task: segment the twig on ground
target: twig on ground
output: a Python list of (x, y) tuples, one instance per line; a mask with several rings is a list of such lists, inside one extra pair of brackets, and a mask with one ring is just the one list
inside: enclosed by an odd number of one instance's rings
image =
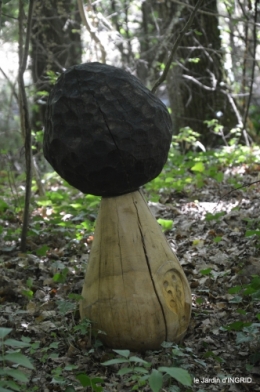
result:
[(225, 197), (231, 193), (246, 187), (253, 185), (257, 183), (260, 183), (260, 180), (259, 180), (252, 182), (248, 183), (244, 183), (242, 186), (235, 188), (228, 192), (221, 196), (224, 197)]

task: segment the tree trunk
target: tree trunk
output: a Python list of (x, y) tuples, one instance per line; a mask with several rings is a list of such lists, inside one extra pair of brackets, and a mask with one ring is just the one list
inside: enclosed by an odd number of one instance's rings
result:
[[(225, 85), (225, 78), (223, 66), (223, 54), (221, 50), (221, 43), (220, 34), (218, 26), (218, 17), (198, 12), (195, 17), (192, 30), (187, 33), (183, 39), (175, 57), (175, 64), (169, 72), (167, 80), (167, 85), (172, 113), (172, 117), (175, 131), (177, 134), (180, 128), (187, 126), (201, 135), (200, 141), (207, 146), (215, 146), (216, 142), (223, 143), (220, 137), (210, 133), (207, 126), (204, 122), (206, 120), (218, 119), (219, 123), (229, 130), (237, 124), (237, 119), (229, 101)], [(213, 0), (207, 3), (206, 10), (212, 13), (217, 13), (217, 2)], [(182, 23), (178, 24), (178, 29), (182, 28), (187, 19), (189, 11), (186, 7), (181, 14)], [(195, 6), (195, 0), (190, 0), (189, 5)]]
[[(167, 75), (167, 92), (162, 88), (158, 90), (158, 94), (171, 109), (173, 124), (173, 132), (177, 135), (182, 127), (189, 127), (201, 135), (200, 141), (207, 146), (216, 145), (216, 140), (219, 144), (223, 142), (219, 136), (212, 135), (204, 121), (207, 120), (218, 119), (220, 124), (229, 130), (237, 125), (238, 121), (228, 98), (225, 83), (225, 73), (223, 67), (223, 56), (217, 16), (211, 15), (217, 12), (217, 0), (212, 0), (202, 9), (210, 14), (197, 12), (192, 27), (184, 37), (176, 53), (174, 61)], [(144, 82), (158, 79), (161, 65), (165, 65), (178, 32), (183, 28), (192, 10), (184, 4), (178, 4), (169, 0), (161, 2), (153, 0), (144, 0), (142, 4), (142, 37), (139, 38), (141, 47), (140, 59), (137, 64), (137, 75)], [(189, 0), (189, 6), (194, 7), (197, 0)]]
[(37, 131), (41, 129), (44, 121), (45, 108), (44, 99), (46, 102), (46, 97), (42, 97), (39, 103), (39, 92), (43, 90), (49, 92), (51, 88), (50, 78), (48, 78), (47, 72), (50, 71), (61, 73), (66, 68), (81, 62), (81, 56), (80, 19), (76, 0), (36, 0), (35, 8), (33, 17), (32, 34), (31, 40), (32, 44), (32, 50), (31, 54), (32, 60), (32, 74), (35, 87), (37, 110), (34, 110), (32, 121), (33, 129)]

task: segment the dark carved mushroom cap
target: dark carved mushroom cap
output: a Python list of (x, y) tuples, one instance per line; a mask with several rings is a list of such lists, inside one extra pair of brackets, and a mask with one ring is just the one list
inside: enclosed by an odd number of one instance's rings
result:
[(170, 116), (165, 105), (146, 88), (142, 84), (138, 79), (122, 69), (95, 62), (72, 66), (59, 77), (49, 97), (46, 113), (46, 119), (43, 149), (46, 158), (58, 174), (74, 187), (85, 193), (103, 196), (115, 196), (134, 191), (157, 176), (161, 171), (166, 161), (172, 137), (172, 126)]

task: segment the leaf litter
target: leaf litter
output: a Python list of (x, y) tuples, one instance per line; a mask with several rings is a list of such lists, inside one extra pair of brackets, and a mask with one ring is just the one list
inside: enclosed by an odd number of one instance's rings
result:
[[(165, 231), (169, 244), (177, 255), (191, 285), (193, 304), (190, 326), (182, 343), (178, 345), (164, 343), (159, 351), (149, 351), (144, 354), (130, 353), (150, 363), (155, 375), (159, 367), (180, 367), (188, 370), (191, 376), (200, 381), (192, 384), (192, 391), (260, 391), (260, 341), (259, 337), (260, 309), (260, 295), (254, 287), (254, 277), (260, 276), (260, 238), (257, 233), (260, 224), (259, 183), (230, 193), (230, 185), (209, 179), (202, 189), (189, 184), (183, 192), (172, 191), (166, 195), (161, 194), (160, 203), (149, 202), (152, 213), (159, 219), (173, 222), (171, 229)], [(128, 391), (132, 390), (151, 391), (149, 383), (134, 389), (136, 383), (125, 374), (121, 376), (116, 373), (123, 366), (118, 363), (109, 367), (101, 366), (103, 362), (117, 357), (116, 353), (102, 345), (97, 336), (92, 336), (90, 323), (80, 321), (78, 307), (85, 270), (93, 238), (93, 230), (86, 229), (79, 239), (74, 238), (72, 224), (67, 231), (66, 224), (57, 229), (57, 221), (51, 222), (51, 210), (48, 216), (45, 209), (34, 210), (34, 217), (38, 216), (41, 228), (28, 239), (29, 253), (20, 254), (18, 237), (8, 241), (3, 238), (0, 244), (0, 326), (12, 330), (10, 338), (18, 340), (25, 339), (30, 343), (30, 347), (22, 347), (21, 352), (32, 359), (34, 370), (26, 371), (30, 379), (27, 390), (50, 391), (68, 391), (99, 390), (92, 387), (83, 387), (75, 376), (80, 373), (87, 375), (84, 382), (88, 383), (91, 378), (103, 379), (103, 391)], [(6, 213), (1, 220), (1, 225), (18, 233), (21, 225), (20, 218)], [(183, 391), (188, 389), (176, 383), (165, 387), (162, 391)], [(235, 378), (238, 382), (217, 383), (204, 381), (225, 378)], [(64, 208), (63, 218), (70, 224), (73, 220), (73, 216)], [(247, 179), (253, 181), (254, 177), (247, 173)], [(97, 211), (91, 212), (92, 220)]]

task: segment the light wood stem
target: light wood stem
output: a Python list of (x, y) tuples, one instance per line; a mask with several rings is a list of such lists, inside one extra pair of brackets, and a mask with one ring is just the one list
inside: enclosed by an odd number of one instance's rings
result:
[(184, 336), (189, 324), (191, 308), (191, 295), (188, 282), (177, 258), (170, 247), (160, 227), (151, 212), (141, 192), (137, 191), (122, 196), (102, 198), (96, 225), (95, 233), (82, 293), (83, 299), (80, 304), (81, 318), (86, 317), (92, 320), (94, 329), (105, 331), (106, 335), (102, 334), (98, 336), (105, 344), (113, 348), (124, 348), (141, 351), (149, 349), (158, 349), (163, 341), (177, 342)]

